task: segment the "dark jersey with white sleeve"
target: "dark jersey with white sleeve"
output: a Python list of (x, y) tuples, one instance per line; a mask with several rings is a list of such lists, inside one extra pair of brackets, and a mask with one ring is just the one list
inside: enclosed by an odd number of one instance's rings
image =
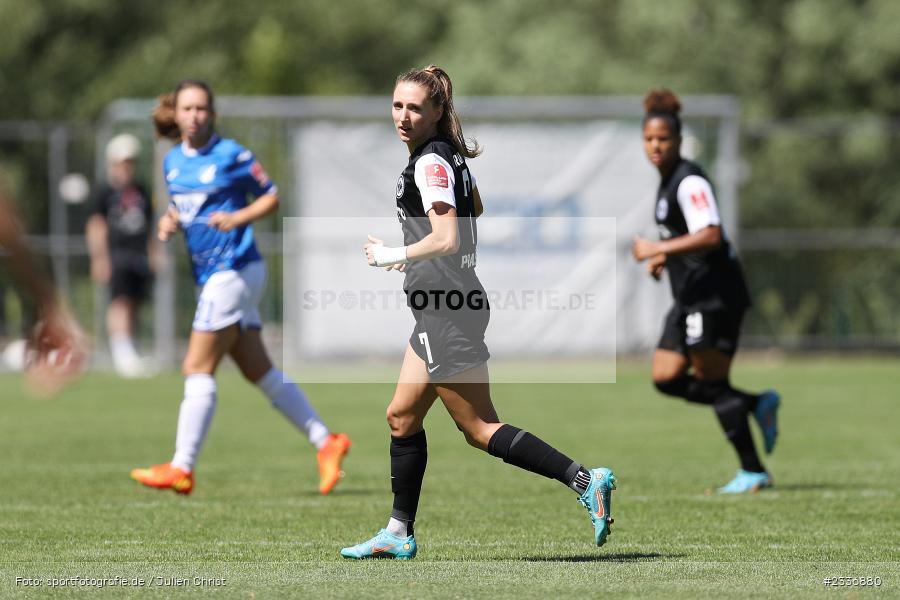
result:
[[(740, 263), (723, 230), (721, 245), (716, 248), (696, 253), (669, 255), (665, 259), (674, 300), (687, 310), (704, 311), (726, 310), (739, 311), (746, 309), (751, 303), (749, 294)], [(691, 234), (713, 225), (721, 226), (721, 221), (712, 185), (701, 167), (695, 163), (682, 159), (668, 176), (661, 181), (657, 196), (655, 215), (661, 239), (666, 239)]]
[(408, 294), (416, 290), (467, 291), (482, 289), (475, 272), (477, 236), (476, 218), (473, 194), (473, 180), (464, 158), (449, 141), (439, 136), (422, 143), (411, 155), (407, 166), (398, 180), (396, 192), (398, 217), (403, 231), (405, 245), (412, 245), (425, 237), (433, 231), (427, 214), (435, 203), (443, 203), (456, 208), (460, 246), (456, 253), (431, 259), (411, 262), (407, 267), (404, 288)]

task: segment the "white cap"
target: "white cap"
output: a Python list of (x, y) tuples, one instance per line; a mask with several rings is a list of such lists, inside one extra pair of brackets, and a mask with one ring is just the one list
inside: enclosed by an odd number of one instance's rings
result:
[(128, 160), (134, 160), (140, 155), (141, 149), (140, 141), (133, 134), (124, 133), (113, 137), (106, 146), (106, 158), (108, 163), (116, 163)]

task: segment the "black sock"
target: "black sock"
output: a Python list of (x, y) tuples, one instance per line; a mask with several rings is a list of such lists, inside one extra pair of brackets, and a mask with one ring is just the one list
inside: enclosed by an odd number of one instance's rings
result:
[(488, 448), (489, 454), (501, 458), (507, 463), (546, 477), (557, 480), (570, 487), (582, 467), (532, 434), (507, 424), (503, 424), (493, 435), (489, 441)]
[(718, 385), (713, 386), (709, 385), (711, 382), (703, 380), (699, 380), (688, 373), (674, 379), (668, 380), (654, 381), (655, 387), (662, 393), (671, 396), (683, 398), (689, 402), (707, 405), (712, 405), (721, 391)]
[(736, 388), (731, 387), (731, 391), (735, 394), (739, 396), (744, 402), (749, 412), (755, 411), (760, 397), (760, 395), (756, 394), (752, 394)]
[(722, 391), (713, 404), (714, 409), (724, 433), (733, 446), (739, 458), (743, 470), (755, 472), (761, 472), (765, 470), (759, 459), (754, 444), (748, 421), (748, 406), (742, 397), (731, 389), (726, 380), (707, 383), (719, 387)]
[[(706, 380), (699, 380), (688, 373), (677, 378), (669, 380), (654, 381), (654, 385), (661, 393), (671, 396), (683, 398), (689, 402), (707, 405), (712, 405), (721, 392), (721, 382), (710, 382)], [(759, 399), (759, 395), (749, 393), (733, 387), (726, 381), (725, 383), (732, 392), (742, 398), (750, 412), (755, 410)]]
[(408, 437), (391, 437), (390, 449), (391, 465), (391, 485), (394, 496), (392, 518), (407, 522), (407, 535), (413, 535), (413, 523), (415, 518), (427, 461), (427, 444), (425, 430)]

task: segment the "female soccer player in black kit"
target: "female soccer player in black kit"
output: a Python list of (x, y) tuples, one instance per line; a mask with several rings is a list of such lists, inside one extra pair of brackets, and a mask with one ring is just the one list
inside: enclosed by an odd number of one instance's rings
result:
[(579, 493), (579, 502), (589, 510), (597, 546), (603, 545), (609, 532), (611, 491), (615, 488), (615, 477), (609, 468), (586, 469), (533, 435), (500, 421), (491, 400), (484, 333), (490, 316), (486, 294), (475, 273), (477, 231), (474, 220), (482, 211), (480, 196), (464, 159), (479, 156), (480, 148), (465, 141), (453, 104), (451, 80), (442, 68), (431, 66), (400, 75), (394, 89), (392, 116), (399, 137), (407, 146), (411, 155), (396, 187), (397, 210), (404, 237), (404, 247), (388, 247), (372, 236), (364, 247), (369, 265), (405, 272), (404, 288), (416, 322), (387, 414), (390, 430), (391, 484), (395, 499), (388, 524), (371, 539), (340, 551), (345, 558), (414, 558), (417, 550), (413, 527), (427, 459), (427, 448), (423, 420), (438, 396), (469, 444), (518, 467), (559, 481)]
[(766, 452), (771, 453), (777, 437), (776, 413), (781, 399), (773, 390), (755, 396), (734, 388), (729, 381), (729, 370), (737, 348), (742, 318), (751, 302), (740, 264), (723, 231), (712, 186), (701, 168), (680, 155), (681, 134), (680, 101), (669, 89), (650, 90), (644, 101), (646, 113), (643, 124), (644, 151), (662, 176), (654, 212), (662, 241), (654, 242), (635, 237), (632, 252), (637, 261), (647, 261), (647, 270), (656, 280), (661, 277), (663, 269), (668, 270), (674, 303), (665, 319), (662, 335), (653, 358), (652, 375), (655, 385), (662, 393), (713, 407), (726, 436), (737, 452), (741, 465), (734, 479), (718, 491), (722, 493), (748, 493), (772, 485), (772, 481), (758, 457), (748, 423), (748, 414), (753, 413), (762, 431)]

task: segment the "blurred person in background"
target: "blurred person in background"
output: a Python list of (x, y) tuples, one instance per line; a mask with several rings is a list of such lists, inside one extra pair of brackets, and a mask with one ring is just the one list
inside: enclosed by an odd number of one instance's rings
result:
[(132, 470), (131, 477), (147, 486), (189, 494), (194, 486), (193, 470), (217, 406), (217, 388), (214, 375), (223, 357), (230, 354), (246, 379), (260, 388), (280, 413), (302, 431), (316, 449), (320, 475), (319, 492), (327, 495), (342, 477), (341, 464), (351, 445), (348, 435), (331, 433), (296, 383), (272, 364), (260, 335), (262, 323), (258, 308), (266, 282), (266, 265), (254, 242), (252, 222), (275, 212), (280, 204), (277, 189), (251, 151), (216, 133), (214, 95), (207, 83), (197, 80), (185, 80), (178, 84), (173, 92), (162, 96), (152, 116), (158, 136), (178, 142), (164, 158), (164, 171), (170, 197), (170, 206), (158, 223), (158, 239), (165, 242), (182, 229), (200, 293), (183, 367), (186, 382), (178, 419), (175, 454), (169, 463)]
[(665, 88), (649, 91), (644, 102), (643, 138), (646, 155), (661, 176), (655, 207), (655, 217), (662, 241), (654, 242), (636, 236), (631, 250), (635, 259), (646, 263), (648, 273), (659, 281), (664, 270), (668, 271), (674, 304), (665, 318), (662, 335), (653, 357), (652, 378), (659, 392), (713, 408), (727, 438), (738, 455), (740, 466), (734, 479), (717, 491), (728, 494), (753, 492), (772, 485), (772, 478), (761, 462), (755, 447), (748, 421), (749, 414), (753, 414), (762, 431), (766, 453), (772, 453), (778, 434), (776, 418), (780, 402), (778, 394), (772, 390), (756, 395), (734, 388), (729, 379), (731, 364), (738, 347), (742, 319), (751, 301), (740, 263), (723, 230), (715, 196), (710, 181), (700, 166), (681, 156), (681, 103), (674, 93)]
[[(390, 435), (391, 486), (395, 500), (386, 526), (371, 539), (340, 551), (348, 559), (385, 558), (407, 560), (417, 556), (414, 526), (428, 455), (424, 420), (438, 397), (470, 445), (523, 470), (557, 481), (576, 493), (578, 502), (588, 510), (597, 547), (604, 544), (611, 530), (611, 494), (615, 486), (615, 477), (609, 468), (587, 469), (531, 433), (501, 421), (492, 402), (487, 361), (490, 355), (483, 338), (491, 315), (486, 293), (475, 272), (477, 235), (475, 220), (483, 209), (476, 184), (464, 159), (480, 156), (480, 147), (465, 140), (453, 102), (451, 79), (443, 69), (433, 65), (398, 76), (393, 94), (392, 116), (398, 136), (411, 154), (396, 187), (396, 207), (406, 246), (388, 247), (372, 236), (364, 247), (369, 265), (405, 272), (404, 288), (416, 323), (407, 345), (394, 395), (386, 411)], [(467, 299), (452, 310), (451, 294)]]
[(96, 283), (109, 286), (110, 301), (106, 313), (106, 326), (111, 357), (116, 371), (124, 377), (138, 377), (153, 374), (150, 365), (139, 356), (135, 344), (135, 336), (141, 304), (148, 298), (153, 280), (151, 257), (155, 260), (157, 255), (151, 233), (153, 214), (151, 199), (145, 188), (135, 177), (136, 162), (141, 152), (140, 142), (132, 134), (121, 134), (111, 139), (106, 148), (106, 182), (97, 190), (92, 214), (87, 221), (86, 234), (90, 258), (91, 277)]
[[(12, 370), (21, 371), (24, 366), (24, 359), (27, 340), (31, 331), (38, 319), (35, 310), (35, 305), (28, 298), (23, 296), (18, 286), (4, 276), (0, 274), (0, 343), (3, 347), (2, 359), (6, 367)], [(17, 310), (7, 306), (7, 300), (12, 300)], [(18, 312), (18, 323), (15, 323), (16, 312)]]
[(27, 244), (24, 229), (4, 186), (0, 180), (0, 249), (8, 269), (17, 285), (20, 294), (32, 303), (37, 320), (28, 330), (24, 349), (20, 352), (26, 376), (26, 388), (35, 395), (46, 396), (54, 394), (81, 373), (87, 359), (87, 347), (84, 335), (57, 292), (52, 282)]

